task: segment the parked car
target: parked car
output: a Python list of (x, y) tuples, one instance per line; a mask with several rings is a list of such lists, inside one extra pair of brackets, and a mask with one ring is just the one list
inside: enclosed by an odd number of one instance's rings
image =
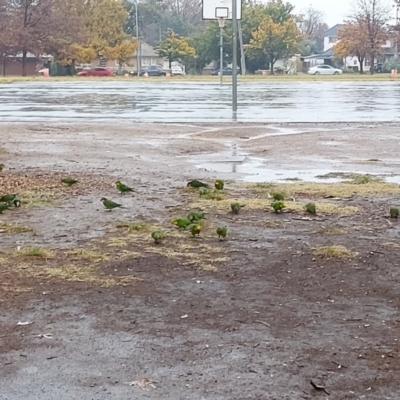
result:
[(185, 73), (182, 68), (183, 67), (177, 66), (172, 66), (171, 69), (171, 75), (174, 76), (178, 75), (180, 76), (184, 76), (185, 74)]
[(344, 72), (340, 69), (335, 68), (329, 65), (319, 65), (314, 67), (313, 67), (308, 70), (308, 74), (315, 75), (339, 75), (343, 73)]
[(111, 76), (113, 75), (113, 71), (110, 70), (105, 68), (99, 67), (91, 69), (86, 69), (81, 71), (76, 74), (79, 76), (97, 76), (102, 77), (107, 76)]
[[(231, 76), (233, 72), (233, 69), (227, 67), (223, 69), (223, 75)], [(220, 71), (220, 69), (217, 69), (213, 71), (211, 75), (214, 76), (218, 76)], [(240, 73), (240, 69), (238, 66), (237, 71), (238, 76)]]

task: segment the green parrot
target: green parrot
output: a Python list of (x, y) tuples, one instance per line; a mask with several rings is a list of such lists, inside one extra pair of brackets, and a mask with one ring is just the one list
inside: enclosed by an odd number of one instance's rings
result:
[(189, 186), (194, 188), (207, 187), (205, 188), (209, 187), (209, 185), (200, 181), (196, 180), (192, 180), (187, 183), (187, 187), (189, 187)]
[(217, 190), (223, 190), (224, 188), (224, 182), (221, 180), (215, 180), (214, 185)]
[(78, 181), (70, 177), (66, 177), (66, 178), (61, 179), (61, 182), (67, 185), (67, 186), (71, 186), (76, 183), (78, 182)]
[(0, 202), (4, 202), (10, 204), (17, 198), (17, 194), (8, 194), (6, 195), (2, 195), (4, 196), (0, 197)]
[(284, 201), (284, 194), (279, 192), (274, 192), (276, 193), (272, 193), (272, 197), (274, 201)]
[(192, 225), (190, 230), (193, 237), (195, 237), (196, 233), (199, 237), (201, 230), (201, 226), (196, 224), (194, 225)]
[(21, 205), (21, 200), (17, 199), (14, 199), (13, 203), (15, 207), (20, 207)]
[(0, 215), (1, 213), (2, 215), (3, 211), (7, 210), (10, 206), (8, 203), (4, 202), (0, 202)]
[(106, 198), (103, 198), (99, 201), (101, 201), (106, 209), (110, 211), (115, 208), (121, 207), (119, 208), (125, 208), (120, 204), (116, 203)]
[(189, 220), (185, 218), (180, 218), (172, 220), (172, 224), (176, 226), (181, 229), (185, 229), (190, 225), (193, 223)]
[(390, 218), (398, 218), (399, 216), (399, 209), (396, 207), (390, 207)]
[(121, 193), (132, 192), (133, 190), (133, 189), (122, 183), (119, 180), (115, 182), (117, 188)]
[(282, 201), (274, 201), (271, 205), (275, 212), (278, 213), (282, 211), (286, 206), (285, 205)]
[(218, 227), (216, 231), (217, 234), (219, 239), (221, 240), (221, 238), (225, 238), (226, 237), (228, 232), (228, 228), (225, 226), (223, 227)]
[(316, 214), (316, 207), (315, 203), (310, 202), (305, 205), (305, 209), (308, 213), (312, 214)]
[(194, 222), (201, 221), (199, 220), (205, 219), (205, 216), (203, 212), (192, 212), (188, 214), (187, 219), (193, 223)]
[(232, 213), (237, 214), (239, 214), (240, 210), (245, 206), (237, 202), (233, 202), (235, 203), (231, 203), (231, 207)]
[(4, 164), (0, 164), (0, 172), (4, 169), (5, 165)]
[(152, 232), (151, 236), (154, 240), (156, 244), (157, 244), (161, 243), (164, 239), (165, 236), (163, 231), (161, 230), (157, 230)]

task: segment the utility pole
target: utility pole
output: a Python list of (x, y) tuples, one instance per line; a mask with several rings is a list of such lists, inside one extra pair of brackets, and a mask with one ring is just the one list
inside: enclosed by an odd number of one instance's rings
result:
[(237, 0), (232, 0), (232, 19), (233, 45), (232, 76), (232, 106), (233, 116), (236, 120), (237, 104)]

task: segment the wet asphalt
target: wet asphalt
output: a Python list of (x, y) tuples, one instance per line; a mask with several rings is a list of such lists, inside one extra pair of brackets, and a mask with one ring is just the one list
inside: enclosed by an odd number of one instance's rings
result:
[[(14, 122), (37, 121), (82, 121), (116, 120), (150, 122), (230, 122), (235, 119), (231, 109), (231, 85), (227, 83), (221, 87), (218, 83), (192, 82), (143, 81), (139, 82), (133, 79), (125, 81), (21, 82), (0, 85), (0, 121)], [(237, 121), (248, 122), (324, 122), (384, 122), (400, 120), (400, 83), (391, 81), (371, 82), (346, 82), (324, 81), (312, 82), (264, 82), (239, 83)]]

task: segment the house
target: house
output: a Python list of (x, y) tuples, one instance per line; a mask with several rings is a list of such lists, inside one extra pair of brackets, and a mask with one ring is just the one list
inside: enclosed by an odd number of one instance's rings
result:
[[(338, 41), (338, 33), (340, 29), (344, 24), (336, 24), (336, 25), (324, 32), (324, 49), (323, 53), (313, 55), (303, 58), (304, 66), (304, 73), (310, 68), (316, 65), (322, 64), (335, 65), (335, 56), (333, 48)], [(383, 51), (383, 55), (377, 59), (376, 59), (374, 64), (383, 63), (392, 57), (396, 54), (395, 44), (391, 40), (387, 40), (383, 46), (382, 44)], [(348, 56), (342, 59), (343, 69), (351, 69), (355, 71), (360, 71), (360, 64), (358, 58), (355, 56)], [(363, 70), (366, 72), (370, 70), (371, 63), (369, 58), (365, 58), (363, 65)]]
[[(9, 56), (0, 63), (0, 76), (22, 76), (22, 53), (19, 53), (13, 56)], [(38, 71), (43, 67), (43, 60), (40, 58), (29, 52), (28, 51), (26, 59), (26, 76), (33, 76), (38, 75)]]
[[(163, 64), (163, 57), (160, 57), (155, 51), (153, 47), (144, 42), (140, 44), (138, 53), (139, 57), (139, 63), (141, 68), (146, 67), (152, 65), (158, 65)], [(98, 67), (102, 67), (111, 69), (115, 71), (119, 70), (119, 64), (117, 60), (108, 60), (101, 58), (92, 61), (91, 66), (93, 68)], [(132, 56), (129, 62), (121, 68), (125, 71), (137, 70), (137, 51)]]

